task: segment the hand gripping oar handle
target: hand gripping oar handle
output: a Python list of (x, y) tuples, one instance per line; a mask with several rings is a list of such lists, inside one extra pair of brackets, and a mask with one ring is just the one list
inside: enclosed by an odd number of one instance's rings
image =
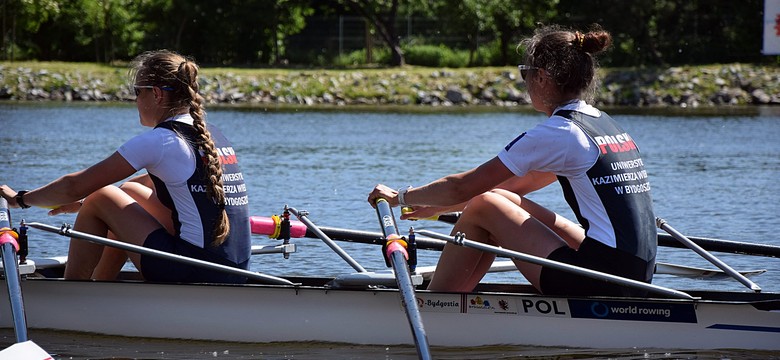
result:
[(692, 250), (709, 261), (714, 265), (718, 267), (725, 272), (739, 281), (747, 287), (756, 292), (760, 292), (761, 288), (757, 285), (710, 253), (689, 239), (669, 225), (665, 220), (657, 217), (656, 222), (657, 226), (671, 235)]
[(389, 259), (395, 273), (396, 280), (402, 300), (405, 306), (407, 316), (414, 338), (419, 359), (431, 359), (427, 336), (424, 328), (409, 271), (407, 264), (408, 254), (406, 250), (406, 243), (399, 235), (391, 207), (386, 199), (380, 198), (376, 200), (376, 212), (386, 241), (385, 252), (385, 256)]
[(27, 332), (26, 317), (24, 309), (21, 286), (21, 279), (17, 263), (16, 252), (20, 249), (17, 240), (19, 236), (11, 227), (11, 222), (10, 213), (7, 202), (4, 198), (0, 197), (0, 246), (2, 257), (3, 270), (7, 285), (17, 343), (18, 342), (24, 342), (28, 340)]

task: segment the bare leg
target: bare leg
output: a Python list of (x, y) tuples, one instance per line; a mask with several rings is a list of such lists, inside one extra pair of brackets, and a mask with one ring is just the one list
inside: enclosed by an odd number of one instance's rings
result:
[[(95, 280), (115, 280), (117, 276), (128, 259), (128, 255), (126, 251), (104, 245), (104, 247), (102, 254), (98, 263), (93, 271), (91, 278)], [(111, 232), (109, 231), (107, 237), (111, 239), (117, 240), (116, 236)]]
[[(553, 251), (562, 246), (566, 246), (566, 242), (545, 224), (531, 216), (529, 212), (502, 194), (494, 192), (487, 192), (472, 199), (464, 210), (461, 217), (453, 229), (453, 233), (462, 232), (469, 239), (545, 258)], [(494, 256), (470, 249), (447, 245), (442, 253), (435, 273), (428, 288), (429, 290), (464, 292), (473, 290), (489, 268)], [(538, 290), (541, 266), (523, 262), (515, 261), (516, 266)]]
[[(162, 226), (154, 217), (147, 212), (126, 193), (115, 186), (106, 186), (88, 196), (79, 212), (74, 226), (74, 230), (106, 237), (110, 230), (121, 241), (141, 246), (148, 234)], [(98, 263), (103, 252), (103, 246), (72, 238), (69, 253), (69, 259), (65, 271), (65, 279), (89, 279)], [(130, 257), (140, 270), (140, 256), (133, 253)]]
[(546, 226), (551, 229), (566, 242), (568, 246), (574, 249), (578, 249), (580, 245), (585, 238), (585, 232), (583, 228), (576, 223), (530, 200), (515, 193), (505, 190), (496, 189), (492, 191), (506, 197), (517, 205), (521, 207), (533, 217), (541, 222)]
[[(119, 187), (145, 209), (150, 214), (156, 218), (166, 229), (169, 233), (173, 234), (174, 230), (170, 210), (161, 203), (159, 201), (153, 189), (137, 182), (128, 182)], [(128, 259), (128, 254), (126, 251), (109, 247), (105, 247), (101, 258), (92, 275), (92, 278), (98, 280), (111, 280), (115, 279)], [(111, 233), (109, 233), (109, 237), (114, 238)]]

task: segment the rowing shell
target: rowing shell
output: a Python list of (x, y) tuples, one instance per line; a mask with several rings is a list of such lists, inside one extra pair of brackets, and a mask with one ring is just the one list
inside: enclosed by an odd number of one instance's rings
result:
[[(366, 280), (351, 283), (346, 275), (336, 287), (332, 278), (289, 278), (295, 285), (162, 284), (128, 280), (106, 282), (62, 280), (52, 268), (31, 274), (22, 282), (28, 327), (32, 329), (52, 329), (138, 337), (249, 342), (308, 341), (385, 345), (414, 344), (397, 289), (388, 286), (365, 286)], [(600, 348), (653, 348), (714, 349), (723, 348), (780, 350), (780, 294), (743, 292), (688, 292), (695, 299), (665, 299), (560, 297), (539, 295), (528, 285), (482, 284), (473, 293), (440, 293), (421, 290), (415, 294), (430, 346), (522, 345)], [(12, 327), (9, 306), (0, 303), (0, 327)], [(566, 329), (577, 336), (561, 336), (561, 329)], [(6, 296), (3, 285), (0, 297)]]

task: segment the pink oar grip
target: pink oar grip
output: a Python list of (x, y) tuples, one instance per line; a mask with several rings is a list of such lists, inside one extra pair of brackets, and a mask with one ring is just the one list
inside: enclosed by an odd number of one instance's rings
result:
[(408, 253), (406, 248), (398, 242), (394, 241), (389, 244), (388, 244), (386, 249), (386, 253), (385, 253), (388, 259), (392, 258), (391, 257), (391, 254), (395, 251), (401, 251), (407, 261), (409, 257)]
[(17, 241), (15, 237), (13, 236), (8, 232), (3, 232), (0, 236), (0, 246), (7, 243), (11, 243), (14, 247), (17, 252), (19, 251), (19, 246)]
[[(250, 219), (251, 232), (254, 234), (267, 235), (271, 235), (275, 233), (276, 229), (276, 223), (273, 218), (260, 216), (251, 216)], [(306, 225), (299, 221), (295, 220), (290, 220), (291, 227), (290, 232), (290, 236), (296, 238), (304, 237), (307, 229)]]

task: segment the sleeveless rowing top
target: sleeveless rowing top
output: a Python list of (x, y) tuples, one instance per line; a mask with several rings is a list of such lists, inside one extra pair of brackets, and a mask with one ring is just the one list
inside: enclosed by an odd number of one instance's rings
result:
[[(570, 120), (586, 134), (598, 147), (599, 153), (598, 158), (591, 168), (586, 172), (589, 182), (601, 202), (600, 211), (605, 211), (612, 229), (602, 229), (602, 232), (614, 232), (615, 244), (606, 244), (651, 263), (655, 261), (657, 246), (657, 234), (648, 178), (639, 150), (631, 137), (606, 113), (601, 112), (601, 116), (596, 117), (572, 110), (560, 110), (553, 114)], [(558, 176), (558, 180), (563, 190), (564, 196), (580, 223), (588, 234), (592, 224), (588, 222), (589, 214), (584, 213), (579, 204), (577, 192), (566, 177)]]
[[(149, 174), (155, 185), (159, 200), (172, 211), (173, 222), (176, 230), (176, 236), (217, 255), (235, 264), (248, 263), (251, 249), (249, 213), (247, 189), (232, 145), (219, 129), (207, 123), (207, 126), (218, 153), (223, 169), (222, 177), (226, 200), (225, 208), (230, 222), (230, 231), (224, 242), (218, 246), (212, 246), (214, 228), (220, 212), (218, 207), (206, 192), (208, 185), (206, 163), (196, 145), (197, 133), (193, 126), (177, 121), (165, 121), (154, 127), (171, 130), (183, 138), (189, 144), (196, 156), (195, 170), (188, 180), (186, 186), (169, 186), (154, 174)], [(182, 237), (183, 232), (198, 235)]]

